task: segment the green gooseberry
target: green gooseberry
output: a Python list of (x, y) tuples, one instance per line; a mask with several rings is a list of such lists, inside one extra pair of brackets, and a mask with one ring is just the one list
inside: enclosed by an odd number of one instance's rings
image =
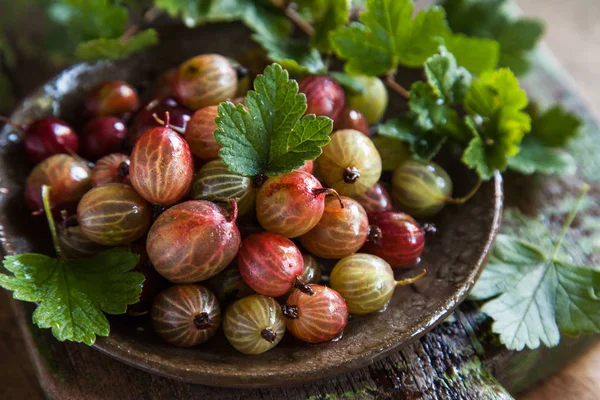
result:
[(388, 106), (388, 93), (384, 84), (379, 78), (375, 77), (360, 76), (355, 78), (361, 83), (364, 89), (361, 93), (347, 93), (347, 106), (361, 112), (366, 118), (370, 125), (374, 124), (382, 118)]
[(398, 209), (409, 214), (414, 217), (419, 218), (425, 218), (433, 216), (440, 212), (444, 207), (447, 202), (451, 201), (453, 187), (451, 179), (447, 172), (437, 164), (433, 162), (428, 163), (415, 160), (410, 160), (405, 162), (396, 169), (393, 175), (392, 184), (392, 196)]
[(378, 136), (373, 139), (373, 142), (381, 157), (382, 161), (382, 169), (385, 171), (393, 171), (400, 167), (403, 163), (411, 158), (411, 152), (408, 144), (400, 140), (394, 138), (383, 136)]

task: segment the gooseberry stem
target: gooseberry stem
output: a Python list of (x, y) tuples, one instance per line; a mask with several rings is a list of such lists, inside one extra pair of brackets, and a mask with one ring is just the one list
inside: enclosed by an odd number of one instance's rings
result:
[(282, 312), (284, 316), (285, 317), (289, 319), (297, 319), (298, 317), (298, 308), (295, 306), (285, 304), (281, 306)]
[(25, 131), (26, 129), (27, 128), (23, 125), (18, 124), (3, 116), (0, 116), (0, 121), (1, 121), (13, 127), (22, 131)]
[(282, 7), (285, 15), (289, 19), (305, 33), (309, 36), (313, 36), (315, 32), (313, 27), (297, 13), (296, 7), (295, 3), (291, 3)]
[(459, 198), (453, 198), (445, 197), (441, 198), (447, 203), (455, 204), (459, 205), (464, 204), (468, 201), (477, 193), (481, 186), (483, 182), (482, 178), (478, 178), (478, 181), (468, 194), (464, 196)]
[(410, 96), (409, 91), (408, 91), (396, 81), (394, 75), (390, 73), (390, 74), (386, 75), (385, 80), (386, 85), (399, 94), (407, 100), (409, 100)]
[(585, 197), (590, 189), (590, 186), (587, 184), (583, 184), (581, 188), (579, 196), (577, 202), (575, 206), (568, 216), (563, 225), (560, 232), (558, 241), (557, 241), (552, 257), (553, 260), (555, 260), (562, 245), (563, 240), (571, 226), (578, 212)]
[(303, 293), (311, 296), (315, 293), (313, 289), (311, 287), (300, 280), (300, 277), (296, 277), (295, 281), (294, 282), (293, 287), (299, 290)]
[(193, 321), (195, 326), (197, 330), (202, 330), (210, 328), (212, 325), (209, 314), (205, 312), (202, 312), (195, 316)]
[(59, 243), (57, 232), (57, 230), (51, 208), (50, 199), (51, 187), (43, 184), (42, 189), (42, 197), (44, 209), (47, 219), (52, 238), (53, 244), (56, 254), (57, 258), (62, 258), (62, 252)]
[(344, 208), (344, 205), (341, 197), (337, 191), (331, 188), (319, 188), (313, 190), (313, 194), (316, 196), (325, 193), (326, 197), (328, 195), (332, 195), (336, 196), (339, 202), (342, 209)]
[(417, 281), (426, 275), (427, 275), (427, 270), (424, 269), (420, 274), (414, 277), (405, 279), (404, 280), (396, 281), (396, 285), (397, 287), (410, 285)]
[(270, 328), (266, 328), (261, 331), (261, 337), (266, 340), (270, 343), (274, 343), (277, 337), (277, 333), (272, 329)]
[(130, 166), (129, 161), (124, 161), (120, 163), (118, 167), (117, 174), (119, 177), (123, 177), (123, 178), (129, 175), (129, 168)]

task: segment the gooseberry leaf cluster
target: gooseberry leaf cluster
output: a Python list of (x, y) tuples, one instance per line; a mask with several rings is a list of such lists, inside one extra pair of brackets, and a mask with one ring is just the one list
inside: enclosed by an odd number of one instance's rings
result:
[(218, 128), (214, 134), (215, 138), (223, 147), (219, 152), (219, 156), (232, 171), (245, 176), (253, 176), (263, 173), (269, 176), (273, 176), (292, 171), (303, 166), (306, 160), (315, 160), (322, 152), (321, 147), (329, 143), (329, 135), (333, 128), (333, 121), (326, 117), (316, 117), (312, 115), (303, 116), (306, 110), (306, 96), (298, 91), (298, 82), (289, 79), (289, 73), (278, 64), (273, 64), (265, 69), (264, 74), (257, 77), (254, 83), (254, 91), (249, 91), (246, 98), (247, 109), (242, 105), (236, 106), (229, 102), (221, 103), (218, 110), (219, 117), (215, 120)]
[(125, 40), (118, 39), (106, 39), (102, 38), (88, 41), (81, 44), (77, 47), (76, 53), (78, 58), (82, 60), (111, 59), (123, 59), (146, 48), (156, 45), (158, 42), (158, 33), (153, 29), (147, 29)]
[[(600, 324), (600, 300), (597, 295), (600, 285), (600, 272), (597, 268), (573, 264), (563, 250), (562, 239), (567, 234), (581, 200), (567, 218), (559, 237), (554, 246), (542, 247), (530, 243), (535, 238), (522, 238), (509, 234), (499, 235), (490, 261), (471, 294), (474, 299), (486, 300), (481, 310), (495, 320), (492, 326), (493, 331), (500, 335), (500, 339), (509, 349), (520, 350), (526, 347), (533, 349), (541, 345), (554, 346), (560, 342), (560, 332), (573, 336), (598, 332)], [(537, 220), (519, 215), (532, 235), (541, 236), (547, 235), (547, 225)]]

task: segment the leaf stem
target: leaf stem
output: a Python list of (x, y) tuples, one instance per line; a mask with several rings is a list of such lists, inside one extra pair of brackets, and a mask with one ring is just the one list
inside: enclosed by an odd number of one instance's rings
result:
[(396, 81), (394, 76), (393, 74), (390, 74), (386, 75), (385, 80), (386, 85), (399, 94), (407, 100), (409, 100), (410, 96), (408, 91)]
[(427, 275), (427, 271), (425, 268), (420, 274), (414, 277), (405, 279), (404, 280), (396, 281), (396, 285), (397, 287), (410, 285), (411, 284), (417, 281), (423, 277)]
[(62, 258), (62, 252), (60, 248), (56, 227), (50, 203), (50, 199), (51, 187), (43, 184), (42, 189), (42, 197), (44, 209), (46, 215), (52, 238), (53, 243), (57, 258)]
[(287, 18), (291, 20), (294, 24), (309, 36), (313, 36), (315, 32), (313, 27), (297, 13), (296, 7), (296, 3), (291, 3), (283, 7), (283, 11)]
[(480, 177), (474, 187), (471, 190), (471, 191), (464, 196), (459, 198), (443, 197), (442, 199), (447, 203), (460, 205), (465, 203), (471, 199), (478, 191), (482, 185), (483, 181)]
[(151, 7), (151, 8), (147, 10), (144, 14), (142, 18), (142, 24), (134, 24), (128, 27), (127, 29), (119, 39), (123, 43), (127, 42), (130, 38), (139, 32), (143, 28), (141, 27), (149, 25), (162, 13), (159, 9), (155, 7)]
[(562, 243), (576, 216), (578, 212), (585, 197), (590, 189), (589, 185), (584, 183), (581, 188), (579, 196), (577, 202), (575, 206), (568, 216), (563, 225), (560, 232), (558, 241), (554, 250), (552, 257), (553, 260), (555, 260), (561, 247)]

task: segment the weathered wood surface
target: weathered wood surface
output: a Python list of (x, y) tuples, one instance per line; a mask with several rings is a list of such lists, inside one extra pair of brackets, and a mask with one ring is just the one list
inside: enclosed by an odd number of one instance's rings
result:
[[(47, 332), (40, 332), (31, 326), (20, 305), (16, 305), (16, 321), (23, 329), (26, 347), (32, 354), (41, 383), (49, 398), (64, 399), (93, 399), (258, 398), (298, 398), (329, 399), (333, 398), (448, 399), (509, 398), (483, 366), (514, 392), (556, 371), (568, 360), (585, 350), (595, 339), (588, 337), (577, 341), (566, 340), (556, 349), (514, 354), (497, 345), (489, 330), (489, 323), (469, 305), (465, 305), (453, 320), (440, 326), (413, 345), (365, 370), (312, 385), (284, 389), (251, 391), (236, 391), (193, 386), (150, 375), (123, 365), (83, 346), (57, 343)], [(25, 363), (22, 357), (24, 348), (16, 330), (0, 328), (0, 354), (5, 355), (0, 362), (3, 384), (0, 388), (0, 399), (41, 399), (39, 389), (33, 384), (32, 369), (19, 367)], [(548, 100), (559, 99), (586, 115), (590, 123), (587, 140), (592, 147), (594, 140), (593, 132), (598, 132), (598, 126), (588, 110), (570, 88), (570, 80), (564, 80), (553, 61), (544, 56), (538, 60), (538, 65), (529, 82), (535, 97)], [(512, 198), (528, 204), (544, 205), (563, 194), (556, 192), (557, 185), (536, 182), (542, 196), (526, 197), (522, 195)], [(12, 317), (5, 307), (0, 313), (2, 327), (13, 325)], [(584, 161), (589, 165), (581, 171), (593, 179), (595, 166), (592, 159)], [(576, 189), (578, 180), (572, 179), (557, 187)], [(34, 78), (43, 80), (49, 76), (39, 71)], [(528, 181), (524, 186), (534, 186)], [(595, 151), (593, 146), (587, 153)]]

